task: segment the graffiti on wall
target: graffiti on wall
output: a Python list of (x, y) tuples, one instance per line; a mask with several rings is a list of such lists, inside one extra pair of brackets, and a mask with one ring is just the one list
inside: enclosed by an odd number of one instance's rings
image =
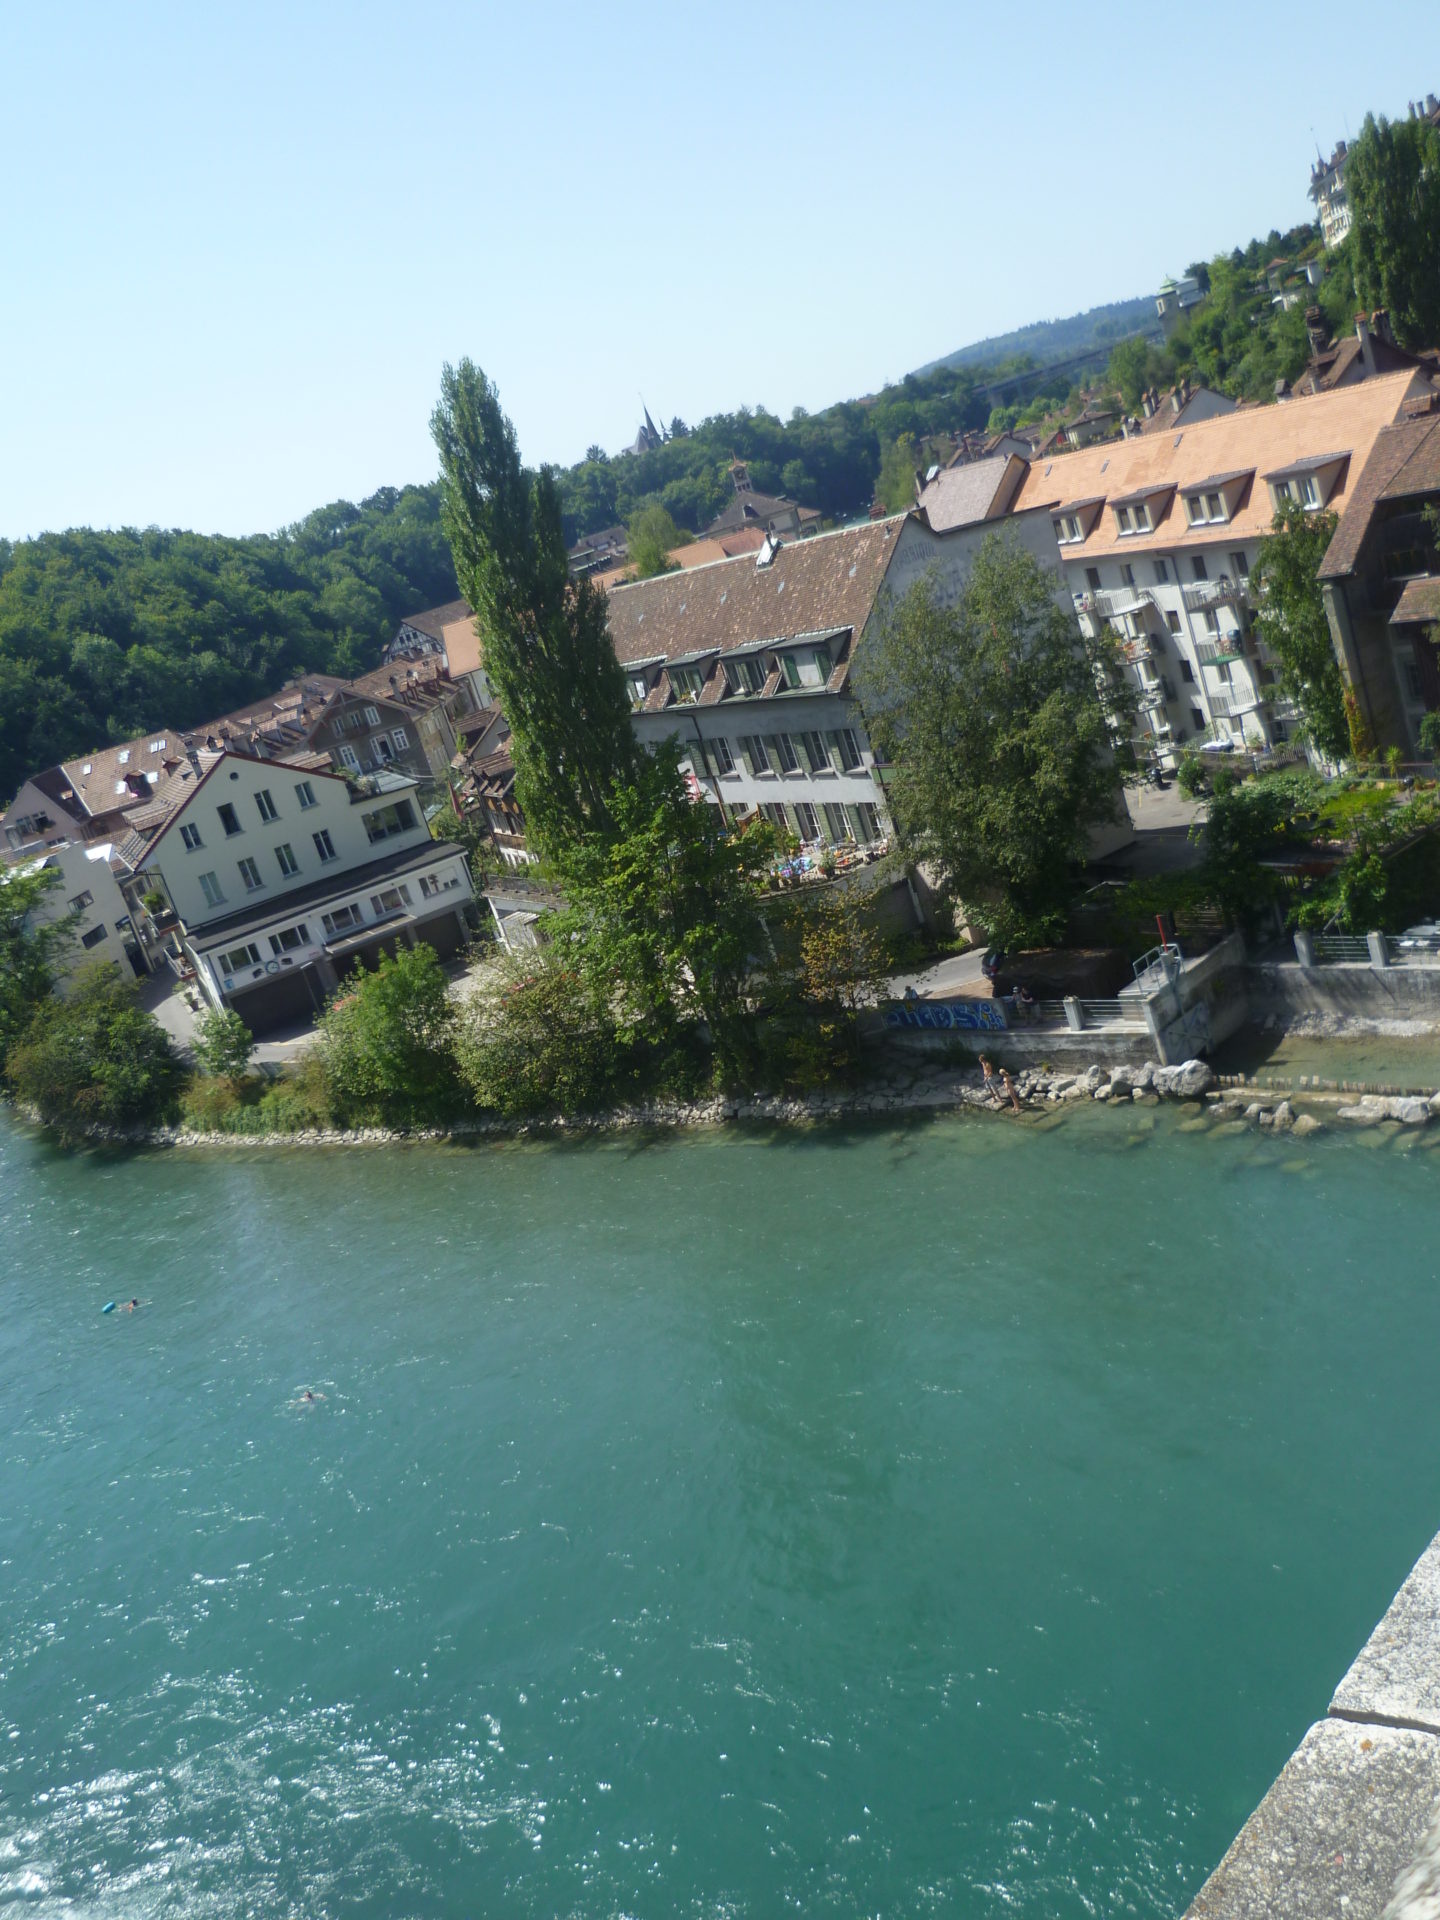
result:
[(993, 1000), (977, 999), (959, 999), (950, 1001), (929, 1001), (919, 1000), (894, 1003), (886, 1008), (884, 1017), (887, 1027), (894, 1029), (908, 1028), (946, 1031), (1005, 1031), (1006, 1023), (1001, 1006)]

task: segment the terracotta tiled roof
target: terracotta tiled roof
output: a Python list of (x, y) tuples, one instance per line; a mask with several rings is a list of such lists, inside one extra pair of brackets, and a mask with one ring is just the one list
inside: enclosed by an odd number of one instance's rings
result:
[(1433, 576), (1408, 582), (1391, 617), (1391, 624), (1440, 623), (1440, 577)]
[(870, 614), (905, 518), (900, 516), (783, 545), (763, 569), (750, 555), (617, 588), (609, 596), (609, 629), (621, 663), (663, 659), (668, 661), (768, 641), (862, 629)]
[[(1374, 523), (1377, 507), (1383, 498), (1405, 497), (1406, 488), (1395, 489), (1402, 473), (1411, 472), (1418, 481), (1427, 473), (1435, 474), (1440, 462), (1440, 419), (1432, 418), (1385, 426), (1377, 435), (1361, 469), (1352, 460), (1348, 482), (1349, 502), (1318, 571), (1321, 578), (1339, 578), (1353, 571), (1359, 560), (1362, 546)], [(1368, 382), (1342, 392), (1361, 396), (1382, 382)], [(1431, 486), (1440, 485), (1439, 477), (1431, 480)], [(1292, 404), (1321, 405), (1325, 401)]]
[[(1161, 434), (1148, 434), (1037, 460), (1027, 470), (1011, 511), (1021, 511), (1102, 494), (1110, 501), (1163, 485), (1191, 491), (1207, 476), (1226, 471), (1272, 471), (1291, 462), (1336, 449), (1349, 451), (1351, 461), (1331, 503), (1341, 512), (1379, 433), (1397, 417), (1414, 375), (1401, 372), (1321, 396), (1235, 412)], [(1166, 550), (1180, 542), (1239, 543), (1270, 531), (1274, 512), (1267, 489), (1256, 485), (1228, 524), (1191, 530), (1172, 504), (1149, 534), (1120, 535), (1112, 513), (1102, 513), (1085, 542), (1065, 547), (1066, 559), (1116, 556)]]
[(162, 730), (64, 762), (61, 769), (86, 814), (97, 816), (113, 812), (127, 812), (149, 799), (156, 785), (185, 757), (180, 735), (168, 729)]

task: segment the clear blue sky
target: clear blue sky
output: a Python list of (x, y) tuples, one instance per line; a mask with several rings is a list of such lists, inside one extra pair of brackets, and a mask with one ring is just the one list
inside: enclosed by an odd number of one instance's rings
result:
[(782, 414), (860, 392), (977, 337), (1139, 292), (1198, 257), (1304, 218), (1312, 133), (1324, 144), (1440, 83), (1433, 0), (1395, 0), (1365, 16), (1327, 0), (1300, 9), (1219, 2), (1182, 16), (1146, 5), (760, 7), (355, 4), (20, 5), (0, 17), (0, 179), (0, 535), (68, 525), (160, 523), (234, 532), (274, 527), (324, 502), (435, 473), (427, 426), (442, 361), (470, 354), (497, 380), (528, 460), (572, 461), (593, 441), (613, 451), (634, 435), (641, 391), (658, 419), (762, 402)]

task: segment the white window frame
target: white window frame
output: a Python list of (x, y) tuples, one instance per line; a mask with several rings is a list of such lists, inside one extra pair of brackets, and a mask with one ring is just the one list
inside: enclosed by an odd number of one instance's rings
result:
[(278, 818), (278, 810), (275, 805), (270, 789), (258, 789), (255, 794), (257, 809), (263, 822), (268, 823)]
[(214, 907), (225, 903), (226, 898), (216, 873), (212, 871), (199, 875), (198, 883), (208, 906)]
[(328, 828), (323, 828), (312, 833), (312, 839), (322, 865), (335, 861), (338, 857)]
[(347, 743), (341, 743), (337, 749), (338, 755), (343, 767), (352, 772), (357, 773), (361, 771), (361, 764), (355, 750)]
[(303, 781), (295, 784), (296, 797), (301, 810), (309, 810), (318, 804), (312, 783), (308, 781)]
[(392, 749), (398, 753), (407, 751), (409, 747), (409, 742), (406, 730), (402, 727), (397, 727), (391, 730), (389, 737)]
[(247, 892), (255, 892), (263, 889), (265, 885), (257, 863), (252, 856), (244, 856), (236, 863)]
[(275, 848), (276, 859), (282, 874), (286, 878), (293, 877), (299, 873), (299, 864), (291, 843), (282, 843)]
[(180, 838), (185, 848), (190, 851), (203, 850), (203, 841), (199, 827), (193, 823), (182, 823), (180, 830)]

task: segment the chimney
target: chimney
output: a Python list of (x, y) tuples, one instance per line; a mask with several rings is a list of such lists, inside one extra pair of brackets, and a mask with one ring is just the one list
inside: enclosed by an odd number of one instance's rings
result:
[(1356, 315), (1355, 326), (1356, 337), (1360, 345), (1362, 359), (1367, 376), (1373, 376), (1377, 372), (1369, 323), (1366, 315), (1362, 312)]
[(1328, 331), (1322, 311), (1318, 306), (1312, 305), (1305, 310), (1305, 326), (1312, 360), (1325, 348), (1328, 337)]

